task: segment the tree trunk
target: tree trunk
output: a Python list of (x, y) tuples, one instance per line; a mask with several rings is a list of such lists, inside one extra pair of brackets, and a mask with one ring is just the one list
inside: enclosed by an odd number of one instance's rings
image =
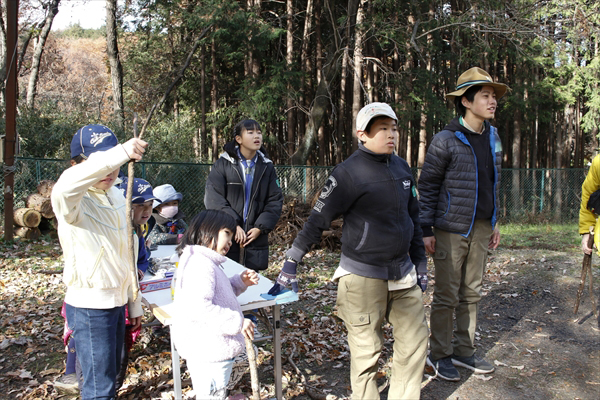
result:
[(347, 46), (345, 46), (343, 50), (341, 71), (339, 104), (336, 135), (337, 139), (336, 150), (336, 163), (340, 163), (344, 158), (344, 143), (345, 131), (351, 128), (346, 126), (347, 105), (346, 98), (346, 89), (348, 84), (347, 80), (348, 72), (348, 65), (349, 55)]
[(28, 31), (21, 40), (22, 40), (21, 50), (19, 53), (18, 63), (17, 67), (17, 71), (20, 72), (24, 59), (26, 55), (29, 44), (35, 32), (42, 28), (43, 24), (45, 24), (45, 20), (39, 25), (34, 23), (28, 30)]
[(326, 113), (330, 100), (328, 92), (328, 86), (326, 76), (322, 76), (316, 92), (315, 97), (312, 102), (312, 106), (310, 110), (310, 117), (306, 132), (298, 150), (296, 152), (292, 157), (291, 162), (292, 165), (305, 165), (309, 157), (311, 149), (313, 148), (318, 134), (318, 130), (322, 123), (324, 116)]
[(119, 55), (117, 31), (116, 18), (117, 0), (106, 0), (106, 30), (107, 52), (110, 66), (113, 100), (113, 108), (119, 129), (124, 130), (124, 111), (123, 88), (123, 71)]
[(5, 23), (7, 19), (6, 16), (6, 8), (7, 10), (6, 2), (9, 0), (1, 0), (0, 17), (0, 109), (5, 109), (5, 85), (7, 77), (7, 70), (6, 66), (9, 64), (8, 55), (6, 54), (7, 50), (6, 24)]
[[(211, 45), (211, 69), (212, 74), (211, 97), (211, 104), (212, 110), (215, 114), (218, 110), (217, 78), (216, 51), (216, 43), (213, 37)], [(211, 128), (212, 138), (212, 161), (215, 162), (218, 157), (218, 141), (216, 121), (214, 120)]]
[[(423, 166), (425, 159), (427, 147), (427, 125), (429, 104), (426, 98), (423, 98), (421, 105), (420, 130), (419, 131), (419, 142), (417, 158), (417, 165), (420, 169)], [(428, 83), (432, 83), (433, 80), (431, 76), (432, 62), (431, 51), (433, 38), (432, 34), (427, 34), (427, 45), (428, 49), (425, 53), (426, 60), (427, 80)], [(433, 4), (429, 2), (429, 18), (433, 20), (434, 16)], [(423, 96), (427, 96), (424, 93)]]
[[(252, 43), (252, 37), (249, 37), (250, 44), (247, 52), (245, 74), (252, 79), (256, 79), (260, 72), (259, 67), (259, 59), (255, 56)], [(260, 0), (246, 0), (247, 11), (258, 14), (260, 13), (261, 3), (260, 5)], [(252, 16), (249, 22), (254, 25), (260, 22), (256, 21), (256, 17)]]
[[(322, 31), (321, 30), (321, 22), (322, 0), (315, 0), (315, 38), (316, 44), (315, 53), (315, 57), (317, 76), (317, 85), (320, 85), (322, 78), (319, 72), (323, 70), (323, 46), (321, 38)], [(324, 124), (322, 122), (318, 128), (318, 165), (327, 165), (326, 156), (326, 144)]]
[[(296, 111), (295, 109), (292, 85), (288, 83), (288, 95), (286, 100), (287, 114), (287, 158), (289, 159), (294, 152), (296, 128)], [(287, 16), (286, 50), (286, 63), (288, 71), (291, 71), (293, 67), (294, 54), (293, 41), (293, 30), (294, 26), (293, 21), (294, 9), (293, 4), (293, 0), (287, 0), (286, 4)]]
[(47, 8), (45, 22), (41, 31), (36, 41), (32, 57), (32, 63), (27, 92), (27, 98), (26, 102), (28, 108), (33, 108), (37, 89), (37, 85), (39, 78), (39, 70), (41, 59), (46, 41), (52, 26), (53, 20), (58, 12), (58, 6), (61, 0), (53, 0), (47, 4)]
[[(313, 0), (307, 0), (306, 13), (305, 17), (301, 51), (300, 58), (300, 67), (302, 70), (302, 74), (300, 86), (300, 95), (299, 102), (302, 108), (298, 116), (298, 137), (299, 141), (305, 140), (304, 136), (308, 134), (306, 131), (308, 123), (306, 121), (307, 116), (304, 110), (308, 110), (310, 108), (310, 104), (307, 99), (310, 97), (311, 85), (311, 74), (309, 50), (311, 44), (313, 13)], [(311, 140), (311, 137), (306, 140)]]
[(319, 70), (320, 76), (318, 88), (311, 102), (310, 115), (309, 121), (305, 135), (298, 149), (291, 159), (291, 165), (306, 165), (311, 150), (314, 146), (317, 139), (319, 129), (323, 122), (324, 117), (331, 101), (329, 84), (339, 72), (339, 64), (330, 59), (324, 64), (327, 65), (326, 70)]
[(201, 114), (201, 157), (206, 157), (208, 152), (207, 134), (206, 117), (206, 86), (205, 88), (206, 80), (206, 65), (205, 60), (206, 46), (202, 44), (201, 51)]
[(363, 56), (362, 49), (365, 37), (364, 27), (362, 26), (365, 15), (365, 8), (367, 5), (367, 0), (361, 0), (357, 11), (354, 49), (353, 66), (352, 120), (352, 151), (356, 150), (358, 144), (356, 134), (356, 118), (359, 111), (363, 105), (362, 98), (362, 78)]

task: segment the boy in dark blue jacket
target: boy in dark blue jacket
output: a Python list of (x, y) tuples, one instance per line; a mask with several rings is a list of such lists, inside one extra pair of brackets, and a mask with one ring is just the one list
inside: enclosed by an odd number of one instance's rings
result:
[(406, 161), (394, 154), (398, 138), (396, 114), (387, 103), (371, 103), (359, 111), (356, 123), (359, 149), (335, 168), (324, 187), (309, 218), (293, 243), (278, 279), (270, 294), (280, 293), (282, 286), (291, 286), (297, 292), (296, 266), (334, 219), (343, 215), (342, 253), (339, 266), (332, 279), (338, 282), (337, 304), (339, 315), (344, 321), (348, 330), (348, 342), (351, 354), (351, 379), (353, 399), (379, 399), (379, 394), (376, 379), (378, 361), (383, 343), (382, 324), (386, 318), (394, 327), (394, 350), (391, 382), (388, 399), (419, 398), (427, 347), (427, 333), (422, 296), (427, 284), (426, 258), (419, 218), (419, 210), (415, 187), (410, 168)]
[[(426, 363), (434, 368), (440, 378), (451, 381), (460, 381), (460, 376), (457, 366), (482, 374), (494, 372), (494, 366), (475, 355), (474, 341), (477, 322), (477, 312), (488, 249), (495, 249), (499, 245), (500, 236), (496, 223), (496, 216), (502, 153), (501, 142), (496, 129), (487, 121), (495, 116), (497, 101), (507, 92), (507, 85), (494, 82), (489, 74), (480, 68), (474, 67), (463, 73), (457, 81), (456, 90), (445, 96), (454, 100), (459, 116), (451, 121), (443, 130), (434, 136), (428, 149), (419, 182), (421, 220), (426, 250), (432, 254), (435, 266), (435, 283), (430, 319), (431, 338), (430, 343), (431, 351)], [(456, 329), (452, 328), (456, 319)]]

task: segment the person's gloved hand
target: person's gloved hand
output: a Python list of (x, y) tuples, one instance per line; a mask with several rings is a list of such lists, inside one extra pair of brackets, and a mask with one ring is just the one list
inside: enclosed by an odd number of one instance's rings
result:
[(417, 277), (417, 284), (419, 285), (423, 292), (425, 292), (427, 287), (428, 281), (428, 277), (426, 273), (424, 274), (418, 274)]
[(297, 263), (290, 259), (285, 261), (281, 271), (273, 287), (269, 290), (268, 294), (275, 296), (279, 294), (286, 287), (291, 286), (291, 288), (296, 294), (298, 291), (298, 285), (296, 277), (296, 273)]

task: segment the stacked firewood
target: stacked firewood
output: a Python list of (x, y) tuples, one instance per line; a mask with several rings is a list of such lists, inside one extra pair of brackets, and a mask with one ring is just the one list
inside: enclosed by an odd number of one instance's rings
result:
[(54, 182), (49, 180), (43, 180), (37, 186), (37, 193), (30, 194), (25, 200), (26, 207), (14, 210), (13, 218), (15, 226), (14, 235), (21, 238), (33, 240), (37, 239), (43, 234), (50, 234), (51, 237), (56, 237), (57, 221), (53, 211), (50, 198)]
[[(302, 229), (309, 216), (316, 199), (313, 199), (312, 205), (301, 202), (297, 198), (287, 199), (283, 206), (281, 216), (275, 228), (270, 234), (270, 243), (274, 245), (284, 246), (292, 244), (297, 235)], [(342, 229), (343, 221), (340, 217), (331, 223), (330, 229), (324, 231), (318, 247), (333, 250), (339, 250), (341, 246)]]

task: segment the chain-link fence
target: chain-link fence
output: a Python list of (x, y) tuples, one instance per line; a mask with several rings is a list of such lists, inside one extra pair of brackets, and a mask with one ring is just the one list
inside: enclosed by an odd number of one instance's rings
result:
[[(502, 169), (499, 208), (499, 217), (503, 222), (576, 222), (578, 217), (582, 183), (586, 172), (582, 169)], [(184, 195), (181, 208), (189, 217), (204, 209), (203, 201), (205, 184), (211, 165), (205, 164), (146, 162), (135, 163), (135, 176), (147, 179), (154, 187), (168, 182)], [(30, 194), (36, 192), (36, 186), (42, 180), (56, 180), (64, 169), (69, 166), (68, 161), (61, 160), (18, 158), (15, 163), (14, 208), (24, 207), (26, 197)], [(285, 196), (297, 198), (309, 204), (320, 191), (333, 167), (301, 166), (276, 166), (279, 182)], [(4, 198), (0, 196), (0, 206), (4, 209)], [(414, 167), (413, 174), (417, 178), (419, 170)], [(122, 168), (126, 173), (126, 165)], [(0, 184), (3, 190), (3, 180)]]

